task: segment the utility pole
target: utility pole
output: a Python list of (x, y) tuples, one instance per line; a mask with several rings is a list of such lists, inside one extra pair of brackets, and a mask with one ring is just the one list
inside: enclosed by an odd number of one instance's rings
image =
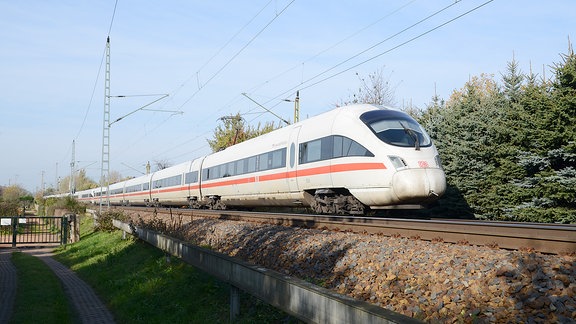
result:
[[(106, 45), (106, 57), (105, 80), (104, 103), (103, 133), (102, 142), (101, 172), (100, 185), (100, 206), (99, 211), (101, 214), (104, 204), (108, 209), (110, 206), (110, 189), (110, 129), (111, 125), (122, 120), (127, 117), (137, 112), (142, 110), (162, 112), (167, 112), (173, 114), (183, 114), (183, 111), (158, 110), (145, 108), (169, 96), (168, 94), (158, 94), (136, 95), (134, 96), (157, 96), (159, 98), (111, 122), (110, 121), (110, 101), (112, 97), (122, 98), (133, 97), (125, 95), (111, 96), (110, 91), (110, 38), (108, 35)], [(106, 195), (106, 201), (103, 200), (102, 195)]]
[[(105, 203), (108, 209), (110, 205), (109, 196), (109, 174), (110, 152), (110, 38), (108, 35), (106, 45), (106, 54), (105, 77), (104, 102), (103, 132), (102, 143), (101, 170), (100, 189), (99, 212), (102, 213), (103, 204)], [(103, 192), (102, 188), (106, 187), (106, 200), (104, 203), (102, 198)]]
[(70, 195), (72, 195), (74, 194), (76, 190), (75, 189), (75, 140), (73, 140), (72, 145), (72, 156), (70, 165), (71, 169), (69, 187)]
[(293, 122), (295, 123), (299, 122), (300, 116), (300, 108), (299, 95), (299, 91), (297, 91), (296, 96), (294, 103), (295, 103), (294, 112), (294, 118)]

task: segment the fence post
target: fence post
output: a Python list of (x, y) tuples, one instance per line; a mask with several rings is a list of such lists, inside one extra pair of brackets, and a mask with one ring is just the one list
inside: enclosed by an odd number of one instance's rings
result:
[(79, 220), (77, 215), (75, 214), (70, 214), (68, 215), (69, 219), (70, 237), (70, 242), (72, 243), (77, 242), (80, 240), (79, 229)]
[(68, 217), (66, 216), (62, 216), (61, 219), (61, 244), (65, 245), (68, 241), (68, 233), (69, 229), (68, 222)]
[(230, 285), (230, 322), (233, 323), (235, 322), (237, 316), (239, 315), (240, 311), (239, 289), (239, 288), (233, 285)]
[(12, 247), (16, 247), (17, 233), (18, 220), (18, 216), (14, 217), (12, 217)]

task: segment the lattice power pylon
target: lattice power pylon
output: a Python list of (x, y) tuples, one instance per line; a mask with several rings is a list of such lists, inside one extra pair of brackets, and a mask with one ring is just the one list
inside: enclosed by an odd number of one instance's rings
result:
[[(106, 46), (106, 55), (105, 78), (104, 105), (103, 130), (102, 143), (101, 169), (100, 188), (100, 212), (101, 214), (104, 203), (107, 208), (110, 206), (109, 193), (109, 179), (110, 157), (110, 39), (108, 35)], [(103, 201), (102, 195), (106, 193), (106, 201)], [(106, 187), (106, 192), (104, 193), (102, 188)]]

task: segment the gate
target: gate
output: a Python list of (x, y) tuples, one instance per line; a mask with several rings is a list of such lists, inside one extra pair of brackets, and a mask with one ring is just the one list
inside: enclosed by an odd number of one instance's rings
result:
[(67, 216), (59, 217), (35, 217), (37, 216), (23, 217), (19, 216), (15, 217), (6, 217), (2, 216), (0, 219), (0, 246), (10, 245), (15, 248), (18, 245), (27, 245), (29, 246), (41, 244), (64, 244), (68, 241), (69, 223)]

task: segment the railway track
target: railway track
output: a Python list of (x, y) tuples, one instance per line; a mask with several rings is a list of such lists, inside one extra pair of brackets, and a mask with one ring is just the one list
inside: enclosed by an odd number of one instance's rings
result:
[[(414, 238), (425, 240), (452, 243), (488, 246), (516, 250), (532, 250), (544, 253), (557, 254), (571, 254), (576, 253), (576, 224), (547, 224), (458, 220), (393, 219), (389, 218), (317, 215), (272, 213), (267, 212), (223, 211), (157, 208), (155, 212), (159, 215), (169, 215), (187, 218), (203, 217), (230, 220), (256, 222), (270, 224), (362, 233)], [(153, 213), (153, 209), (140, 207), (122, 207), (125, 211), (135, 214)]]

